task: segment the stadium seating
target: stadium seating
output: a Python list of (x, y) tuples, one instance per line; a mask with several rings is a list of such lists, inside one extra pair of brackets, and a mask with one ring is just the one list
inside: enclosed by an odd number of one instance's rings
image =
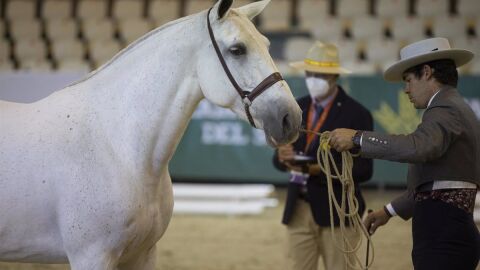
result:
[(65, 58), (60, 60), (57, 64), (57, 68), (59, 71), (72, 72), (81, 72), (86, 73), (90, 71), (91, 69), (89, 63), (82, 59), (73, 59)]
[(165, 23), (174, 20), (179, 17), (180, 11), (180, 1), (174, 0), (154, 0), (150, 2), (150, 7), (148, 10), (148, 17), (154, 21), (154, 25), (157, 26), (163, 25)]
[(85, 19), (99, 19), (104, 18), (107, 14), (108, 3), (107, 1), (97, 0), (79, 0), (77, 8), (77, 12), (76, 14), (78, 18)]
[(415, 0), (414, 3), (415, 3), (414, 8), (414, 12), (417, 16), (425, 18), (432, 18), (436, 16), (440, 16), (444, 17), (449, 15), (449, 1), (447, 0)]
[(82, 21), (82, 25), (81, 30), (83, 37), (87, 40), (107, 40), (112, 39), (115, 35), (116, 29), (113, 21), (106, 18), (100, 19), (101, 18), (95, 19), (87, 19)]
[(46, 60), (47, 50), (45, 43), (39, 39), (29, 39), (27, 40), (18, 40), (15, 45), (14, 51), (16, 59), (20, 64), (21, 69), (32, 70), (47, 70), (51, 69), (51, 64)]
[(343, 39), (346, 27), (346, 23), (337, 17), (329, 16), (327, 17), (319, 17), (315, 24), (314, 28), (309, 30), (315, 38), (321, 40), (334, 40)]
[(477, 18), (480, 13), (480, 8), (479, 1), (477, 0), (457, 0), (457, 14), (460, 16), (468, 18)]
[(29, 71), (37, 71), (44, 72), (51, 71), (52, 69), (52, 64), (46, 60), (44, 59), (27, 59), (20, 62), (20, 67), (22, 70)]
[(47, 20), (45, 20), (45, 33), (47, 37), (51, 40), (72, 39), (77, 38), (78, 34), (78, 26), (76, 21), (72, 19), (68, 18), (50, 18)]
[(336, 2), (335, 0), (336, 6), (336, 15), (343, 18), (362, 17), (367, 16), (369, 13), (369, 1), (367, 0), (337, 0)]
[(314, 43), (316, 41), (312, 39), (307, 37), (291, 37), (293, 38), (289, 38), (285, 44), (283, 53), (284, 57), (288, 62), (297, 61), (301, 61), (304, 59), (307, 52)]
[(85, 59), (85, 49), (82, 42), (76, 39), (64, 39), (62, 40), (57, 40), (52, 43), (52, 54), (53, 58), (57, 61), (61, 61), (64, 59)]
[(303, 1), (299, 1), (298, 12), (299, 28), (305, 31), (310, 31), (318, 26), (318, 23), (322, 22), (328, 15), (328, 0), (304, 0)]
[(4, 21), (1, 21), (0, 19), (0, 40), (4, 39), (4, 38), (6, 34), (6, 29), (5, 29), (6, 27)]
[(353, 38), (361, 40), (366, 40), (374, 38), (380, 38), (384, 37), (385, 27), (385, 21), (372, 17), (368, 17), (364, 16), (365, 17), (358, 17), (351, 20), (350, 32)]
[(424, 20), (420, 18), (416, 17), (398, 17), (391, 21), (390, 22), (390, 31), (393, 37), (398, 40), (409, 40), (413, 41), (422, 39), (426, 37), (426, 28)]
[(255, 0), (235, 0), (233, 4), (233, 6), (234, 8), (239, 7), (252, 3)]
[(378, 70), (383, 70), (384, 67), (395, 61), (399, 59), (399, 53), (401, 44), (397, 41), (385, 39), (370, 39), (364, 47), (366, 57), (370, 63), (374, 65)]
[(341, 63), (346, 62), (355, 62), (360, 59), (359, 58), (360, 50), (359, 51), (359, 46), (356, 41), (347, 39), (341, 39), (333, 42), (338, 48), (340, 57), (340, 61)]
[(449, 17), (445, 16), (445, 17), (438, 18), (434, 20), (432, 27), (433, 36), (442, 37), (448, 38), (452, 40), (463, 37), (467, 36), (467, 23), (465, 19), (461, 17)]
[(41, 30), (42, 24), (36, 19), (31, 18), (27, 19), (18, 20), (10, 20), (10, 37), (14, 40), (36, 39), (41, 37), (42, 29)]
[(98, 67), (102, 65), (112, 58), (115, 54), (119, 52), (121, 48), (120, 44), (116, 41), (112, 39), (104, 39), (102, 40), (92, 40), (88, 45), (90, 55), (92, 62), (95, 67)]
[(143, 3), (144, 5), (144, 1), (138, 0), (115, 0), (113, 3), (113, 10), (112, 14), (114, 18), (118, 20), (122, 20), (137, 19), (143, 16), (144, 8)]
[(215, 3), (211, 0), (191, 0), (186, 2), (186, 7), (184, 15), (190, 15), (199, 12), (203, 10), (209, 9)]
[(146, 19), (138, 18), (132, 18), (128, 19), (122, 20), (118, 22), (118, 29), (121, 37), (126, 44), (130, 44), (135, 40), (151, 30), (152, 29), (152, 25), (150, 21)]
[[(454, 46), (468, 49), (480, 54), (480, 19), (476, 18), (480, 12), (479, 0), (273, 0), (255, 22), (259, 25), (259, 30), (271, 39), (270, 51), (280, 69), (289, 72), (295, 72), (288, 66), (288, 62), (303, 56), (316, 39), (325, 42), (337, 43), (340, 47), (342, 60), (363, 73), (368, 73), (372, 70), (380, 71), (398, 58), (398, 49), (408, 43), (432, 36), (447, 37)], [(212, 0), (8, 0), (2, 0), (3, 18), (0, 18), (0, 70), (12, 68), (19, 69), (27, 69), (57, 68), (63, 70), (99, 66), (122, 48), (154, 28), (172, 20), (210, 8), (216, 2)], [(479, 60), (477, 56), (473, 63), (462, 69), (463, 73), (474, 72), (478, 73), (478, 64)], [(255, 0), (235, 0), (235, 8), (250, 3)]]
[(261, 28), (265, 31), (285, 31), (289, 29), (291, 25), (290, 19), (291, 19), (290, 13), (291, 7), (291, 1), (287, 0), (275, 0), (270, 3), (260, 15), (261, 21)]
[(57, 0), (44, 0), (43, 2), (41, 16), (44, 18), (48, 18), (49, 20), (54, 19), (67, 19), (71, 17), (72, 16), (73, 8), (73, 2), (71, 1)]
[(342, 61), (342, 66), (351, 71), (354, 75), (358, 76), (375, 74), (377, 71), (374, 65), (371, 64), (365, 61), (357, 60), (350, 60), (346, 61)]
[(378, 0), (376, 1), (376, 5), (374, 8), (374, 12), (378, 17), (383, 18), (404, 17), (408, 15), (408, 0)]
[(9, 43), (3, 40), (0, 40), (0, 62), (9, 62), (10, 54), (10, 47)]
[(30, 0), (10, 0), (6, 2), (6, 7), (5, 14), (6, 18), (11, 20), (28, 19), (32, 19), (35, 17), (36, 13), (36, 1)]

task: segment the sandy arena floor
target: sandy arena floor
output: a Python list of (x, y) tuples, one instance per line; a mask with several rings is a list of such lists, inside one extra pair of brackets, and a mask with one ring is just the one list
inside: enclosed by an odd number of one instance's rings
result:
[[(285, 190), (277, 190), (274, 196), (280, 199), (280, 206), (268, 209), (260, 216), (207, 216), (175, 215), (172, 220), (164, 237), (158, 242), (158, 264), (156, 269), (189, 270), (254, 270), (285, 269), (285, 228), (280, 222), (285, 194)], [(379, 229), (373, 237), (375, 249), (375, 262), (371, 269), (384, 270), (402, 270), (413, 269), (410, 257), (410, 252), (412, 244), (411, 239), (410, 222), (405, 222), (398, 217), (391, 220), (387, 226)], [(398, 192), (382, 192), (374, 190), (368, 190), (364, 192), (369, 208), (377, 209), (394, 197)], [(0, 270), (63, 270), (70, 268), (65, 265), (44, 265), (30, 264), (0, 263)], [(361, 252), (361, 258), (365, 259), (365, 252)]]

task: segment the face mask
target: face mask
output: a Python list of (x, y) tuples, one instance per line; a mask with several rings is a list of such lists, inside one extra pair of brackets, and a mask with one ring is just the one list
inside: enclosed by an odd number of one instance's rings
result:
[(327, 94), (330, 87), (328, 81), (320, 78), (312, 77), (307, 77), (306, 80), (306, 84), (311, 97), (314, 98), (322, 97), (326, 95)]

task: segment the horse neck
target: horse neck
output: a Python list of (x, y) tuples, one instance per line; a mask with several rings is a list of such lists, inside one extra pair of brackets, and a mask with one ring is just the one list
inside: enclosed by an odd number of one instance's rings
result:
[(133, 44), (111, 62), (83, 83), (90, 85), (90, 100), (96, 103), (96, 114), (104, 124), (108, 123), (109, 129), (105, 130), (108, 143), (112, 145), (110, 151), (117, 151), (116, 156), (128, 159), (125, 163), (135, 164), (135, 168), (142, 168), (149, 171), (155, 175), (161, 175), (172, 156), (181, 138), (196, 107), (203, 96), (196, 78), (196, 51), (208, 35), (203, 24), (202, 16), (193, 16), (176, 23), (171, 24), (156, 30), (142, 41)]

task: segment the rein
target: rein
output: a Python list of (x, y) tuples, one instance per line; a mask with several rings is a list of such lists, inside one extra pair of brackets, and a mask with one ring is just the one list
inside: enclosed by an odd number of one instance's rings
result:
[(207, 25), (210, 38), (216, 53), (223, 68), (227, 76), (239, 95), (242, 99), (247, 117), (251, 125), (256, 128), (253, 118), (250, 112), (250, 107), (254, 99), (262, 93), (268, 88), (277, 82), (284, 80), (280, 73), (278, 72), (273, 73), (267, 77), (250, 92), (242, 89), (238, 84), (231, 73), (221, 53), (218, 45), (215, 39), (211, 25), (209, 17), (210, 12), (213, 8), (209, 8), (207, 15)]
[[(322, 172), (326, 175), (329, 203), (331, 235), (335, 247), (343, 253), (348, 269), (359, 269), (366, 270), (370, 268), (374, 260), (373, 242), (371, 241), (371, 237), (368, 231), (365, 227), (358, 212), (359, 208), (359, 203), (355, 196), (355, 185), (353, 179), (353, 155), (348, 151), (341, 152), (342, 160), (342, 172), (340, 173), (332, 154), (329, 146), (330, 136), (329, 131), (321, 133), (304, 129), (300, 129), (301, 132), (315, 134), (319, 136), (319, 147), (317, 151), (317, 161)], [(362, 234), (367, 240), (367, 254), (366, 265), (363, 267), (357, 254), (362, 244), (362, 237), (355, 243), (351, 243), (347, 236), (347, 219), (352, 230), (357, 234)], [(341, 202), (340, 205), (333, 191), (333, 179), (337, 179), (342, 184), (342, 191)], [(341, 241), (337, 240), (334, 233), (334, 209), (338, 215), (341, 234)], [(347, 255), (352, 255), (356, 261), (352, 263)], [(372, 251), (371, 261), (369, 257), (369, 252), (370, 246)], [(348, 205), (349, 211), (346, 208)]]

